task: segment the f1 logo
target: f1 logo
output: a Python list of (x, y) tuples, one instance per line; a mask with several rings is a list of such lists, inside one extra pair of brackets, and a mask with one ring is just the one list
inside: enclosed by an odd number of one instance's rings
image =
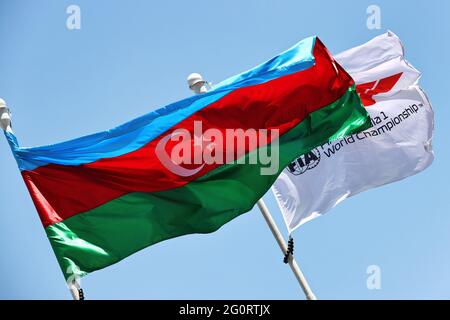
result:
[(378, 94), (385, 93), (389, 92), (395, 85), (401, 77), (403, 73), (402, 72), (379, 80), (366, 83), (356, 85), (356, 90), (359, 94), (363, 104), (366, 107), (370, 106), (376, 103), (373, 97)]

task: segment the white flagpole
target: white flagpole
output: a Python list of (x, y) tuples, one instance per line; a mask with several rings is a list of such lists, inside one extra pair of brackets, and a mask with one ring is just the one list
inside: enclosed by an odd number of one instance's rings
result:
[(2, 99), (0, 97), (0, 125), (2, 129), (6, 132), (8, 132), (13, 133), (11, 125), (11, 114), (9, 109), (6, 104), (6, 102)]
[[(11, 119), (11, 113), (9, 108), (4, 100), (0, 98), (0, 127), (6, 132), (13, 134)], [(73, 281), (69, 286), (69, 290), (74, 300), (84, 300), (84, 296), (83, 291), (78, 282), (77, 281)]]
[(71, 280), (73, 281), (68, 282), (68, 287), (71, 294), (73, 298), (73, 300), (84, 300), (84, 294), (83, 290), (80, 285), (78, 280), (77, 279)]
[[(267, 207), (262, 199), (259, 199), (257, 204), (263, 216), (276, 240), (283, 254), (287, 252), (288, 248), (280, 232)], [(306, 280), (295, 259), (292, 254), (288, 254), (288, 263), (295, 276), (299, 283), (305, 295), (308, 300), (317, 300), (316, 296), (315, 296)], [(193, 73), (188, 76), (187, 80), (189, 88), (197, 94), (201, 94), (208, 91), (207, 84), (208, 84), (199, 73)]]
[[(288, 249), (284, 239), (263, 199), (261, 198), (257, 203), (258, 207), (260, 210), (271, 231), (279, 246), (282, 252), (286, 253)], [(307, 281), (292, 254), (289, 254), (288, 259), (288, 263), (290, 267), (301, 287), (305, 295), (308, 300), (317, 300), (316, 296), (312, 291)]]

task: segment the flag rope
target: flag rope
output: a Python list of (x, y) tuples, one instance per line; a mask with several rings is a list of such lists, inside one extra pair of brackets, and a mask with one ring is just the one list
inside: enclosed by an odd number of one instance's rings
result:
[(294, 254), (294, 241), (292, 237), (293, 236), (289, 236), (288, 245), (283, 261), (286, 264), (288, 264), (289, 260), (289, 256)]

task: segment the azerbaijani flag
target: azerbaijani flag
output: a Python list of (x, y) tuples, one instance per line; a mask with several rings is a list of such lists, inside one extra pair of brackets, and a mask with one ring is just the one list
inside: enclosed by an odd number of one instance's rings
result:
[[(298, 156), (324, 143), (369, 128), (370, 120), (355, 90), (354, 81), (335, 61), (318, 38), (310, 37), (257, 67), (223, 81), (207, 93), (181, 100), (110, 130), (53, 145), (29, 148), (20, 147), (15, 136), (9, 132), (5, 133), (59, 263), (66, 278), (74, 274), (81, 276), (117, 262), (137, 251), (164, 240), (187, 234), (213, 232), (232, 219), (250, 210), (271, 186), (281, 171)], [(279, 137), (253, 146), (245, 145), (244, 150), (229, 150), (229, 145), (216, 145), (215, 153), (234, 154), (233, 160), (221, 164), (205, 162), (186, 165), (161, 160), (161, 154), (169, 155), (177, 145), (176, 132), (181, 129), (192, 134), (189, 143), (195, 144), (194, 125), (201, 122), (203, 130), (212, 129), (221, 132), (231, 129), (277, 130)], [(262, 175), (260, 170), (265, 164), (244, 161), (263, 148), (270, 148), (275, 142), (279, 145), (278, 166), (272, 175)]]

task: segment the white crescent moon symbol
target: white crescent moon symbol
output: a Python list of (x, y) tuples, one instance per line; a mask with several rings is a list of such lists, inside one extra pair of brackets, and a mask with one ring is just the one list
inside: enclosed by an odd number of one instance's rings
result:
[(166, 152), (165, 148), (168, 141), (173, 137), (179, 136), (181, 133), (176, 131), (171, 134), (167, 135), (160, 140), (157, 145), (155, 151), (158, 158), (165, 168), (173, 173), (183, 177), (188, 177), (194, 175), (200, 171), (205, 165), (204, 162), (200, 167), (193, 169), (187, 169), (180, 166), (175, 163)]

